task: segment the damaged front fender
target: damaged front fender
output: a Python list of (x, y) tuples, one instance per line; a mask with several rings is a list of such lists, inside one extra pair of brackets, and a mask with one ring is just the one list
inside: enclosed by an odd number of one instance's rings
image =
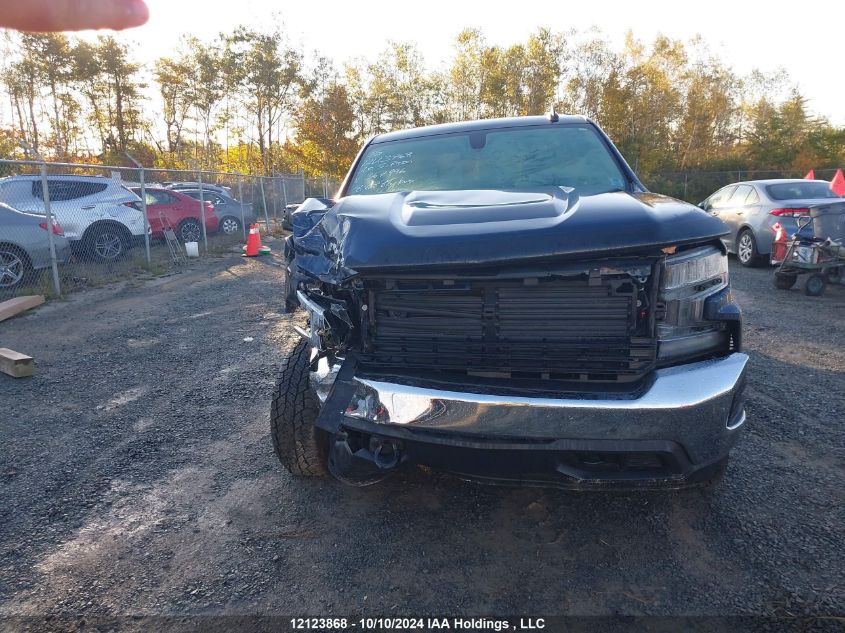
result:
[(336, 283), (355, 275), (355, 271), (344, 270), (342, 264), (342, 245), (343, 237), (338, 237), (337, 215), (329, 213), (335, 204), (332, 200), (320, 198), (309, 198), (292, 215), (291, 220), (293, 233), (290, 237), (290, 261), (295, 260), (296, 266), (293, 272), (304, 279), (313, 279), (328, 283)]
[(319, 297), (302, 290), (297, 290), (296, 295), (299, 305), (308, 313), (309, 331), (295, 326), (296, 331), (304, 338), (309, 341), (313, 348), (322, 354), (334, 351), (345, 346), (349, 341), (354, 328), (344, 301), (320, 295)]

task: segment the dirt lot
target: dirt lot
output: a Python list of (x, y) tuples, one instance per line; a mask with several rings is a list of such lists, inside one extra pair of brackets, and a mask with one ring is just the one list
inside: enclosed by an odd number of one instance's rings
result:
[(280, 315), (282, 270), (276, 261), (229, 257), (140, 287), (92, 290), (0, 325), (0, 344), (37, 357), (37, 376), (27, 380), (0, 379), (0, 615), (62, 616), (236, 614), (322, 615), (519, 614), (597, 614), (842, 616), (845, 612), (845, 495), (843, 489), (845, 398), (845, 287), (836, 287), (820, 300), (771, 289), (770, 270), (734, 270), (734, 287), (747, 315), (746, 346), (752, 357), (748, 430), (737, 447), (725, 481), (710, 503), (692, 493), (582, 494), (552, 490), (485, 487), (417, 470), (368, 489), (351, 489), (330, 481), (296, 481), (277, 464), (268, 433), (268, 408), (275, 366), (294, 340), (289, 317)]

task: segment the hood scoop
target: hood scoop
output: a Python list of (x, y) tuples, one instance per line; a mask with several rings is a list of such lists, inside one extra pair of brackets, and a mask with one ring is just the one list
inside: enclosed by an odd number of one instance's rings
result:
[(405, 194), (401, 212), (403, 225), (408, 226), (431, 226), (516, 221), (558, 217), (569, 211), (571, 188), (561, 187), (540, 192), (532, 191), (473, 190), (451, 191), (415, 191)]

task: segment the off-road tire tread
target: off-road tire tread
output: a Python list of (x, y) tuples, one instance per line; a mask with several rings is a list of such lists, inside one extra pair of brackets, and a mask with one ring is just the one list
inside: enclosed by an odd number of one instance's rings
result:
[(319, 412), (319, 402), (310, 385), (309, 372), (309, 347), (306, 341), (299, 341), (282, 362), (274, 391), (271, 408), (271, 433), (275, 451), (283, 466), (293, 474), (305, 477), (319, 477), (327, 474), (327, 443), (322, 441), (314, 425)]

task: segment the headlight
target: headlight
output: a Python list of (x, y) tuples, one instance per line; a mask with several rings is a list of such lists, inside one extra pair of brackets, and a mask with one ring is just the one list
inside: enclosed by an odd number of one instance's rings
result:
[(667, 292), (686, 287), (693, 287), (714, 280), (719, 280), (723, 283), (727, 282), (728, 267), (727, 256), (714, 247), (707, 247), (702, 249), (695, 249), (667, 259), (662, 282), (662, 291)]
[(687, 251), (666, 259), (661, 282), (660, 300), (664, 307), (662, 319), (658, 321), (657, 330), (659, 342), (659, 360), (669, 360), (702, 355), (729, 347), (730, 336), (724, 321), (705, 319), (705, 305), (708, 299), (725, 289), (728, 284), (728, 271), (727, 256), (716, 247), (705, 247)]

